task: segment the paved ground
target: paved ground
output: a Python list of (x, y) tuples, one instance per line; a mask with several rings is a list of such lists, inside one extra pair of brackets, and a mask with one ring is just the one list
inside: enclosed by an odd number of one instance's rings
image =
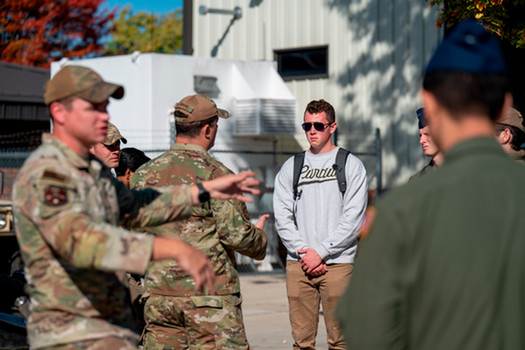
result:
[[(288, 304), (286, 294), (286, 278), (284, 273), (261, 273), (257, 274), (240, 274), (241, 286), (241, 290), (243, 298), (243, 313), (248, 339), (254, 350), (272, 349), (273, 350), (288, 350), (292, 349), (293, 340), (292, 340), (288, 314)], [(325, 328), (322, 316), (320, 316), (319, 329), (317, 339), (317, 349), (327, 349)]]

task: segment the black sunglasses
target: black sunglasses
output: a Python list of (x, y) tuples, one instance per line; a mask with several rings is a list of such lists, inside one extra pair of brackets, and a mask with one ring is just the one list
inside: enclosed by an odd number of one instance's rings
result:
[(331, 123), (312, 122), (314, 123), (309, 122), (311, 123), (303, 123), (302, 126), (303, 130), (304, 130), (307, 132), (311, 130), (312, 126), (318, 131), (321, 132), (325, 130), (326, 126), (333, 124)]

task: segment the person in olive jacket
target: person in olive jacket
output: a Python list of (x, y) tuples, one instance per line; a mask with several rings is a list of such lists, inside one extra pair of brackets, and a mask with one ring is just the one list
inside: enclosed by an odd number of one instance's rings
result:
[(494, 137), (494, 123), (512, 103), (504, 60), (499, 45), (499, 40), (476, 22), (469, 20), (458, 25), (437, 48), (425, 71), (421, 96), (433, 138), (445, 155), (445, 162), (434, 171), (388, 193), (378, 204), (376, 218), (368, 237), (361, 242), (352, 279), (337, 310), (349, 349), (441, 349), (454, 350), (525, 349), (525, 224), (525, 168), (507, 156)]

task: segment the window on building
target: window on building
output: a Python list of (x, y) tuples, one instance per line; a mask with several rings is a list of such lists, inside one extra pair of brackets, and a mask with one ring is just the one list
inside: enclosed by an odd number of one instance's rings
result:
[(328, 77), (328, 46), (317, 46), (315, 47), (311, 47), (291, 49), (274, 50), (274, 54), (278, 67), (278, 72), (284, 80), (294, 80), (318, 78), (324, 78)]

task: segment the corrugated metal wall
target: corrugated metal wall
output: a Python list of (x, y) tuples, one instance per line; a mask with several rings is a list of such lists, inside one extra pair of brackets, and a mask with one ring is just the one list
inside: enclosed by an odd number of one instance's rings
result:
[[(419, 145), (415, 110), (420, 106), (418, 95), (421, 74), (425, 64), (442, 36), (442, 30), (435, 28), (437, 9), (429, 9), (425, 0), (194, 0), (193, 17), (193, 40), (194, 56), (249, 60), (274, 60), (274, 50), (323, 45), (329, 45), (329, 78), (288, 81), (287, 85), (299, 101), (301, 111), (310, 100), (324, 98), (335, 106), (339, 126), (338, 144), (355, 151), (363, 151), (364, 140), (373, 140), (375, 127), (381, 129), (383, 148), (383, 184), (387, 187), (406, 182), (409, 176), (424, 165), (425, 160)], [(233, 21), (233, 16), (221, 14), (198, 14), (201, 5), (211, 8), (232, 9), (238, 5), (242, 10), (242, 18)], [(296, 135), (297, 140), (306, 147), (304, 135)]]

